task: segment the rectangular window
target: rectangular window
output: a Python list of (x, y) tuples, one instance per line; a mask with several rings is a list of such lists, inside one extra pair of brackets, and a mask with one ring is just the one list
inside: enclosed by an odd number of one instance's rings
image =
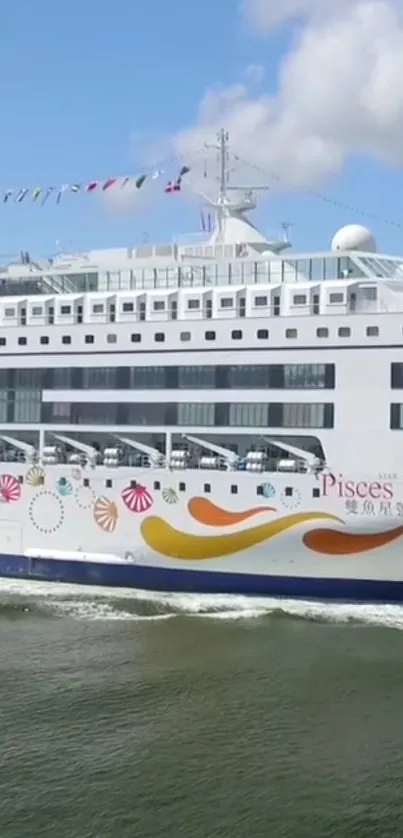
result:
[(259, 307), (264, 307), (268, 306), (268, 297), (266, 296), (256, 296), (254, 299), (254, 306)]
[(234, 340), (238, 340), (242, 339), (242, 331), (240, 330), (233, 330), (231, 333), (231, 338)]
[(338, 330), (338, 336), (343, 338), (347, 338), (351, 336), (351, 329), (348, 327), (340, 327)]
[(287, 389), (320, 389), (326, 387), (326, 369), (328, 365), (334, 368), (334, 365), (316, 364), (286, 364), (284, 367), (284, 387)]
[(178, 387), (182, 389), (215, 389), (215, 366), (182, 366), (178, 368)]
[(220, 303), (221, 308), (234, 308), (234, 299), (229, 297), (222, 297)]
[(216, 336), (216, 335), (215, 331), (206, 331), (205, 334), (205, 340), (207, 341), (211, 341), (215, 340)]
[(60, 310), (60, 314), (63, 315), (70, 315), (71, 313), (71, 306), (69, 305), (61, 305)]
[(124, 302), (122, 305), (122, 312), (125, 313), (130, 313), (134, 311), (134, 304), (131, 302)]
[(37, 316), (42, 316), (43, 314), (43, 307), (41, 306), (33, 306), (31, 312), (32, 316), (36, 317)]
[(189, 299), (187, 303), (187, 306), (188, 310), (196, 310), (200, 309), (200, 299)]
[(135, 389), (165, 389), (166, 385), (166, 368), (159, 366), (154, 366), (152, 367), (134, 367), (130, 368), (130, 388)]
[(205, 426), (213, 426), (215, 422), (215, 405), (207, 403), (186, 403), (177, 405), (177, 425)]
[(96, 367), (92, 368), (83, 368), (83, 389), (117, 389), (117, 384), (118, 368), (114, 367)]
[(94, 335), (88, 335), (90, 334), (86, 335), (85, 336), (85, 343), (88, 344), (93, 344), (94, 342)]
[(32, 389), (23, 389), (21, 390), (15, 389), (14, 412), (14, 422), (19, 423), (23, 423), (40, 422), (41, 414), (41, 391)]
[(6, 318), (12, 318), (16, 316), (16, 312), (15, 308), (6, 308), (4, 313)]
[(257, 332), (257, 338), (260, 339), (268, 339), (269, 337), (269, 333), (267, 329), (259, 329)]
[(403, 404), (399, 403), (395, 403), (390, 405), (390, 428), (394, 430), (396, 429), (400, 430), (403, 429)]
[(59, 367), (53, 369), (53, 376), (52, 389), (68, 389), (72, 388), (72, 379), (73, 369), (68, 367)]
[(165, 334), (163, 333), (155, 333), (154, 337), (154, 341), (160, 343), (165, 342)]
[(115, 344), (117, 341), (117, 335), (112, 333), (106, 335), (106, 342), (109, 344)]
[(298, 335), (297, 334), (297, 330), (295, 329), (293, 329), (289, 328), (291, 329), (286, 329), (285, 336), (288, 339), (296, 339)]
[(344, 295), (345, 294), (336, 292), (334, 293), (330, 293), (329, 296), (329, 303), (332, 304), (342, 304), (344, 301)]
[(191, 339), (191, 333), (186, 331), (180, 333), (180, 341), (183, 342), (189, 342)]
[(329, 336), (329, 332), (328, 328), (324, 327), (318, 327), (316, 331), (316, 336), (319, 338), (326, 338)]
[(155, 300), (153, 303), (153, 310), (154, 312), (158, 312), (165, 311), (165, 301), (161, 300)]
[(317, 403), (284, 403), (282, 407), (283, 416), (282, 427), (291, 428), (314, 428), (333, 427), (333, 416), (334, 410), (332, 405)]
[(40, 343), (41, 345), (45, 345), (49, 344), (49, 337), (47, 336), (41, 336), (40, 339)]
[(92, 305), (92, 312), (95, 314), (102, 314), (104, 311), (104, 304), (100, 303), (99, 303)]
[(403, 389), (403, 363), (397, 362), (391, 363), (391, 389)]
[(18, 340), (18, 345), (27, 345), (27, 338), (25, 337), (19, 337)]
[(61, 340), (62, 344), (71, 344), (71, 336), (69, 335), (63, 335)]
[(137, 333), (133, 333), (132, 335), (131, 333), (131, 342), (136, 343), (140, 343), (141, 341), (141, 334)]
[(307, 299), (306, 295), (299, 294), (293, 296), (293, 305), (299, 306), (300, 305), (306, 305), (307, 301)]
[(267, 404), (247, 404), (233, 403), (229, 405), (229, 426), (246, 427), (263, 427), (268, 426), (268, 418), (269, 408)]
[(375, 337), (379, 336), (379, 328), (376, 326), (368, 326), (366, 329), (366, 336), (371, 337)]

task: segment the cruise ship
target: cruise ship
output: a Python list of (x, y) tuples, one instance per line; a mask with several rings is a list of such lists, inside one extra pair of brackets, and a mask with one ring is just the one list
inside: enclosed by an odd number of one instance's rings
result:
[(228, 137), (223, 130), (216, 141), (220, 159), (220, 189), (211, 206), (216, 221), (212, 233), (191, 242), (130, 247), (36, 260), (26, 253), (16, 262), (0, 267), (0, 576), (163, 591), (232, 594), (382, 602), (403, 602), (403, 259), (379, 253), (372, 233), (362, 226), (349, 225), (336, 232), (329, 251), (293, 254), (287, 234), (269, 239), (249, 219), (257, 193), (231, 190), (228, 175)]

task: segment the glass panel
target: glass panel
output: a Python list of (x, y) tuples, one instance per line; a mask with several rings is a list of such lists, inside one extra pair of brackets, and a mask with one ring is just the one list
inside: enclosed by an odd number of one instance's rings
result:
[(177, 425), (191, 425), (195, 426), (200, 425), (214, 425), (215, 419), (215, 404), (200, 403), (185, 403), (177, 405)]
[(302, 428), (315, 427), (323, 427), (324, 423), (324, 404), (283, 403), (283, 427), (298, 427)]

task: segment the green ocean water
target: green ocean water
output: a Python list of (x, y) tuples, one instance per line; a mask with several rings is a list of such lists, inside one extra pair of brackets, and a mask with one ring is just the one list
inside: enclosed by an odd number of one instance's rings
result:
[(345, 836), (349, 838), (401, 838), (403, 831), (403, 610), (396, 607), (332, 606), (235, 598), (165, 597), (110, 593), (60, 586), (0, 582), (0, 714), (1, 744), (0, 775), (0, 838), (178, 838), (243, 838)]

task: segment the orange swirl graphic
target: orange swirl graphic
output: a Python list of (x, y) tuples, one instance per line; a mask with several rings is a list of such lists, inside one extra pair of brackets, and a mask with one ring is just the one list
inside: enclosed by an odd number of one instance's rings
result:
[(303, 542), (310, 550), (320, 553), (330, 555), (348, 555), (360, 553), (375, 549), (386, 545), (400, 537), (403, 533), (403, 525), (391, 530), (375, 533), (362, 534), (356, 533), (349, 533), (328, 529), (317, 529), (306, 533), (303, 537)]
[(191, 516), (198, 522), (204, 525), (218, 527), (225, 527), (242, 522), (259, 513), (264, 512), (276, 512), (275, 508), (268, 506), (261, 506), (242, 511), (234, 512), (218, 506), (211, 501), (203, 497), (193, 497), (188, 504), (188, 510)]
[(318, 513), (295, 513), (240, 532), (211, 536), (202, 536), (185, 533), (174, 528), (163, 519), (156, 516), (151, 516), (142, 521), (141, 528), (141, 534), (148, 547), (166, 557), (188, 561), (213, 559), (239, 552), (272, 538), (299, 524), (305, 523), (312, 520), (331, 520), (339, 523), (343, 522), (331, 514), (316, 512)]

